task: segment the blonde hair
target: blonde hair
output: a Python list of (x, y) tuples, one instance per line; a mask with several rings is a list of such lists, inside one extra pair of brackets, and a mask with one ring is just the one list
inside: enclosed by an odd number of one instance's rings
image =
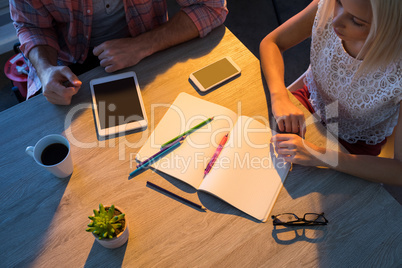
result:
[[(370, 30), (368, 36), (357, 58), (361, 58), (359, 56), (364, 55), (359, 71), (363, 71), (374, 70), (381, 66), (384, 67), (395, 61), (402, 60), (402, 0), (370, 0), (373, 14)], [(322, 15), (318, 22), (318, 28), (324, 28), (329, 19), (332, 19), (336, 0), (323, 0)]]

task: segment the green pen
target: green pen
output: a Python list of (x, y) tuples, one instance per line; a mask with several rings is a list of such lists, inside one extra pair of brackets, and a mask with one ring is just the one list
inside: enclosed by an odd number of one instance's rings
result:
[(145, 168), (146, 168), (152, 164), (156, 161), (165, 156), (178, 147), (183, 143), (183, 140), (181, 140), (181, 141), (169, 147), (165, 150), (162, 150), (155, 154), (145, 161), (143, 162), (145, 163), (139, 166), (132, 172), (128, 175), (131, 177), (135, 175), (140, 171)]
[(196, 130), (200, 128), (208, 123), (213, 120), (214, 117), (211, 117), (190, 129), (174, 138), (165, 143), (161, 145), (161, 149), (185, 135), (187, 135), (186, 136), (190, 134)]

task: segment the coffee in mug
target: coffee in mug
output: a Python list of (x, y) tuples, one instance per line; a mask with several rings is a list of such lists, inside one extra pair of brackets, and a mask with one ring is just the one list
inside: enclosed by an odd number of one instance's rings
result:
[(29, 146), (25, 149), (27, 154), (34, 158), (35, 162), (49, 171), (59, 178), (67, 177), (72, 174), (73, 170), (73, 165), (71, 156), (70, 151), (70, 146), (68, 141), (65, 137), (56, 134), (52, 134), (44, 137), (37, 142), (35, 146)]
[(62, 161), (67, 156), (69, 151), (68, 147), (61, 143), (54, 143), (49, 145), (43, 150), (43, 151), (41, 155), (41, 160), (42, 164), (47, 165), (54, 165)]

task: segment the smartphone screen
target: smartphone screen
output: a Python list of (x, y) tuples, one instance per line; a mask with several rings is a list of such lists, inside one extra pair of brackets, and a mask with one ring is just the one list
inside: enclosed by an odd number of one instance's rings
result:
[(190, 75), (190, 79), (198, 86), (201, 91), (205, 91), (219, 84), (240, 73), (240, 68), (234, 64), (234, 63), (231, 59), (226, 57), (203, 68), (195, 72)]
[(121, 79), (93, 85), (101, 129), (103, 129), (117, 126), (123, 123), (127, 123), (144, 120), (144, 118), (139, 97), (137, 93), (135, 82), (133, 77), (129, 77)]

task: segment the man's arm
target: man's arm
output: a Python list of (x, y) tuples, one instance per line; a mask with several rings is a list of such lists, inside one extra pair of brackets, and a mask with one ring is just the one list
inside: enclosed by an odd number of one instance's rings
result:
[(182, 9), (170, 20), (164, 24), (150, 31), (135, 37), (107, 41), (94, 49), (93, 54), (99, 57), (101, 64), (107, 72), (113, 72), (136, 64), (144, 58), (157, 52), (187, 41), (199, 36), (204, 38), (210, 31), (223, 23), (227, 15), (226, 0), (220, 0), (197, 1), (181, 0), (177, 0)]
[(36, 46), (32, 48), (27, 56), (36, 70), (42, 85), (43, 94), (50, 103), (57, 104), (66, 105), (70, 104), (72, 96), (76, 94), (81, 86), (82, 82), (77, 77), (67, 66), (57, 66), (57, 50), (50, 46), (42, 46)]
[[(76, 94), (81, 85), (81, 83), (68, 67), (57, 66), (57, 62), (59, 46), (57, 42), (57, 32), (53, 25), (53, 18), (41, 1), (27, 1), (10, 1), (10, 13), (12, 18), (21, 44), (20, 49), (29, 60), (34, 68), (39, 79), (42, 85), (43, 94), (49, 102), (56, 104), (70, 104), (72, 95)], [(28, 87), (33, 87), (34, 91), (31, 94), (38, 90), (39, 83), (29, 83)], [(31, 69), (30, 74), (34, 73), (31, 78), (35, 77), (35, 72)]]
[(184, 12), (180, 11), (170, 20), (166, 23), (148, 32), (132, 38), (126, 38), (107, 41), (94, 48), (93, 53), (99, 57), (100, 63), (105, 69), (108, 72), (112, 72), (135, 65), (144, 58), (157, 52), (192, 39), (198, 37), (199, 35), (198, 29), (188, 15)]

